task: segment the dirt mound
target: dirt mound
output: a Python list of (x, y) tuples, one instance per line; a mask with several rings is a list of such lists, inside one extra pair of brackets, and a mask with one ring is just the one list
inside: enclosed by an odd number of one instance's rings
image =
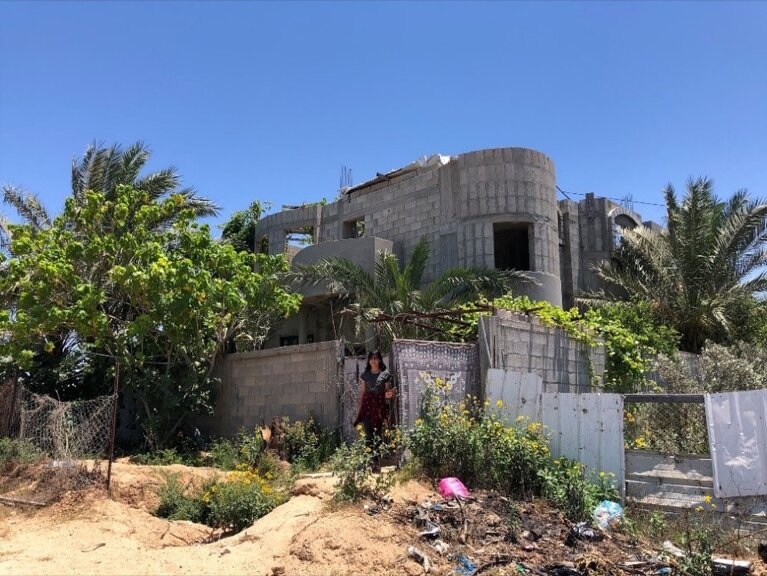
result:
[(47, 504), (57, 501), (69, 493), (104, 485), (105, 478), (99, 466), (80, 462), (49, 461), (28, 465), (20, 465), (6, 470), (0, 477), (0, 494), (6, 499)]
[[(177, 474), (184, 483), (204, 483), (221, 472), (180, 466), (153, 467), (119, 462), (113, 467), (113, 499), (98, 485), (65, 494), (57, 503), (44, 508), (0, 507), (0, 575), (51, 574), (213, 575), (298, 576), (386, 576), (423, 574), (423, 567), (407, 551), (414, 545), (430, 558), (431, 574), (446, 575), (457, 569), (496, 576), (529, 573), (539, 576), (554, 574), (639, 574), (641, 570), (620, 568), (625, 562), (645, 558), (649, 554), (618, 533), (607, 534), (602, 541), (577, 540), (565, 545), (571, 527), (558, 512), (539, 502), (518, 503), (491, 493), (476, 492), (463, 506), (443, 500), (428, 484), (413, 481), (394, 487), (390, 500), (339, 505), (331, 500), (336, 480), (328, 477), (303, 478), (295, 485), (293, 498), (236, 536), (222, 538), (208, 527), (156, 518), (147, 512), (158, 488), (169, 474)], [(16, 482), (17, 491), (22, 492), (24, 475), (0, 479), (0, 483)], [(644, 573), (655, 573), (652, 565)]]
[(207, 482), (221, 477), (226, 474), (219, 469), (202, 467), (190, 467), (178, 464), (163, 466), (140, 465), (132, 464), (125, 458), (114, 462), (112, 469), (111, 494), (114, 499), (134, 507), (150, 512), (156, 510), (160, 503), (158, 494), (161, 488), (170, 477), (174, 476), (184, 485), (193, 491), (200, 488)]

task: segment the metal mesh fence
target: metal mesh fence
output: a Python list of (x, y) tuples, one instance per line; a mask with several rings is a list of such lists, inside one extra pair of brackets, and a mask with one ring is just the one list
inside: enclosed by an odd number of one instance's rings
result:
[(108, 456), (111, 437), (114, 400), (114, 396), (103, 396), (96, 399), (66, 402), (61, 402), (47, 396), (38, 395), (23, 389), (21, 393), (21, 404), (18, 436), (22, 439), (28, 440), (55, 460), (72, 460), (84, 458), (102, 458)]
[(628, 449), (649, 450), (672, 454), (709, 454), (710, 452), (703, 395), (697, 394), (633, 394), (624, 396), (624, 438)]

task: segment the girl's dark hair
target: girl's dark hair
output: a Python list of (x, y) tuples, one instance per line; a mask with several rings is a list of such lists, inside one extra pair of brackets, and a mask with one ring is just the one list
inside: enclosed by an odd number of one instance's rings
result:
[(379, 359), (379, 370), (382, 371), (386, 370), (387, 368), (385, 364), (380, 351), (378, 350), (372, 350), (367, 357), (366, 370), (369, 371), (371, 370), (370, 359), (375, 356)]

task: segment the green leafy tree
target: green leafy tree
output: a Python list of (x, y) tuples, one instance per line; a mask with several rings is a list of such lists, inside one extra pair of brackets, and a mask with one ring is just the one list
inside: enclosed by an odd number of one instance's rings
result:
[(428, 240), (423, 237), (416, 245), (408, 262), (402, 265), (394, 254), (382, 250), (377, 256), (373, 275), (355, 262), (344, 258), (326, 258), (314, 265), (301, 267), (297, 275), (298, 281), (313, 283), (326, 282), (329, 290), (343, 299), (357, 321), (357, 332), (360, 337), (374, 319), (387, 338), (449, 338), (452, 333), (445, 329), (444, 313), (456, 311), (460, 305), (472, 303), (484, 297), (491, 298), (508, 292), (516, 283), (533, 281), (529, 275), (516, 270), (497, 270), (484, 267), (452, 268), (429, 283), (423, 282), (430, 251)]
[(268, 205), (264, 205), (259, 201), (254, 201), (246, 210), (236, 211), (231, 216), (222, 226), (222, 241), (232, 245), (237, 251), (260, 251), (255, 249), (256, 243), (255, 232), (256, 226), (261, 217), (264, 209), (268, 209)]
[(685, 197), (680, 204), (672, 186), (668, 186), (665, 192), (668, 227), (661, 232), (643, 226), (625, 233), (610, 262), (602, 262), (596, 272), (608, 285), (610, 291), (585, 296), (581, 301), (592, 305), (606, 301), (626, 299), (648, 302), (654, 315), (660, 322), (676, 329), (681, 334), (681, 346), (685, 350), (697, 353), (708, 339), (718, 342), (731, 341), (739, 311), (754, 298), (754, 294), (767, 288), (764, 266), (767, 262), (765, 219), (767, 215), (767, 202), (750, 199), (745, 191), (738, 191), (729, 200), (722, 202), (716, 197), (710, 179), (689, 180)]
[(71, 395), (81, 397), (84, 391), (109, 394), (113, 367), (119, 362), (123, 384), (135, 393), (141, 403), (148, 440), (155, 446), (167, 443), (188, 414), (210, 412), (216, 364), (232, 341), (240, 348), (260, 346), (273, 316), (294, 313), (301, 298), (285, 290), (277, 278), (288, 266), (282, 257), (241, 252), (212, 238), (207, 227), (194, 223), (195, 211), (187, 206), (186, 196), (176, 193), (159, 200), (145, 190), (118, 185), (109, 197), (103, 192), (87, 191), (79, 198), (69, 197), (62, 214), (44, 231), (29, 225), (12, 226), (11, 256), (0, 279), (0, 293), (14, 295), (15, 306), (0, 315), (3, 355), (22, 368), (32, 371), (41, 358), (63, 346), (64, 357), (79, 365), (69, 386)]
[[(71, 197), (75, 207), (86, 203), (88, 191), (98, 191), (109, 201), (115, 201), (121, 184), (143, 191), (147, 203), (176, 194), (176, 210), (168, 211), (153, 221), (152, 226), (159, 231), (166, 228), (182, 215), (205, 216), (215, 215), (218, 209), (210, 200), (198, 197), (192, 188), (181, 188), (181, 175), (172, 167), (148, 173), (143, 173), (150, 156), (150, 150), (140, 141), (125, 149), (116, 144), (109, 147), (94, 144), (87, 149), (82, 158), (73, 160), (71, 174)], [(47, 333), (44, 347), (36, 350), (33, 369), (35, 385), (42, 391), (56, 393), (65, 398), (71, 395), (90, 395), (83, 374), (89, 372), (101, 373), (112, 365), (108, 359), (84, 358), (82, 349), (65, 332), (60, 334)], [(27, 232), (32, 235), (51, 228), (53, 220), (37, 196), (19, 187), (3, 186), (3, 203), (14, 208), (23, 223), (28, 226)], [(12, 255), (12, 223), (6, 218), (0, 218), (0, 251)], [(7, 310), (15, 311), (17, 293), (14, 289), (0, 293)], [(89, 231), (79, 229), (76, 220), (65, 223), (73, 235), (87, 239)], [(119, 309), (123, 304), (112, 302), (110, 313), (119, 316), (124, 313)], [(128, 228), (134, 215), (128, 215), (126, 223)]]

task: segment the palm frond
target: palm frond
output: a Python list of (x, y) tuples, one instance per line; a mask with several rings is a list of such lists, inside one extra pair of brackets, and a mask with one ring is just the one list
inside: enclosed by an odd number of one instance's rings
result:
[(52, 223), (47, 211), (40, 201), (38, 196), (23, 189), (23, 188), (6, 185), (3, 188), (3, 202), (8, 205), (12, 206), (25, 221), (36, 230), (41, 230), (49, 228)]
[(416, 288), (420, 286), (427, 263), (429, 259), (430, 245), (427, 238), (424, 235), (417, 243), (403, 272), (403, 276), (408, 286), (412, 288)]

